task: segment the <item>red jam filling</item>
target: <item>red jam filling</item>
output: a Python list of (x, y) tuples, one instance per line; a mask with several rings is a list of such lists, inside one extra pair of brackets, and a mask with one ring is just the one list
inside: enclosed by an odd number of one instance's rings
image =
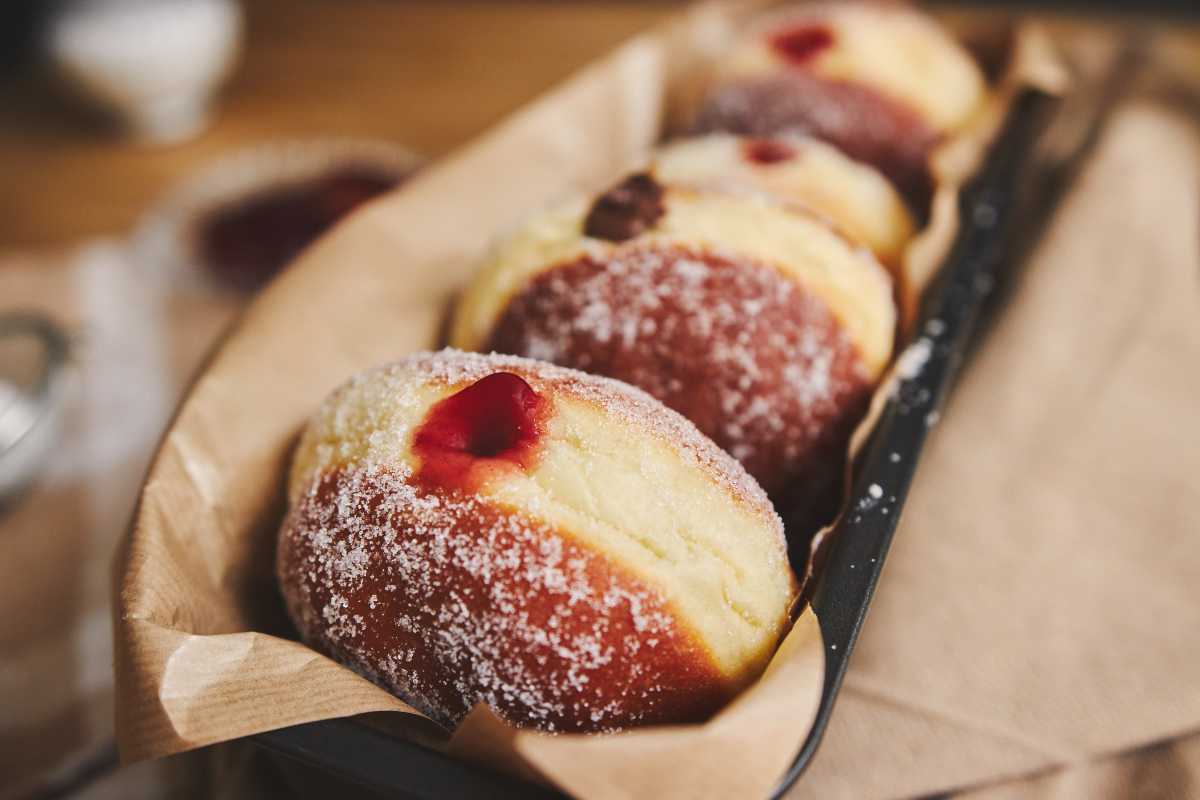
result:
[(804, 65), (811, 61), (814, 57), (834, 43), (834, 35), (828, 27), (822, 25), (804, 24), (772, 34), (769, 39), (770, 45), (778, 55), (793, 65)]
[(221, 284), (243, 291), (252, 291), (262, 286), (313, 241), (341, 218), (364, 202), (398, 185), (403, 178), (369, 166), (350, 165), (300, 183), (270, 188), (216, 211), (202, 225), (199, 244), (206, 266)]
[(791, 159), (796, 155), (795, 149), (790, 145), (781, 141), (769, 139), (751, 139), (743, 143), (743, 155), (749, 161), (762, 165), (771, 165)]
[(543, 432), (547, 403), (524, 379), (512, 373), (498, 372), (483, 378), (434, 405), (414, 435), (413, 449), (421, 462), (415, 479), (427, 488), (474, 492), (491, 477), (514, 468), (529, 469), (537, 456), (537, 445)]

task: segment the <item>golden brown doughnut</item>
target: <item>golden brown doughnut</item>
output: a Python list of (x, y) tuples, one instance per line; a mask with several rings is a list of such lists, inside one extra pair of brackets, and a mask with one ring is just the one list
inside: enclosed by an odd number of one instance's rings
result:
[(849, 434), (863, 414), (872, 388), (891, 355), (896, 316), (888, 273), (867, 249), (853, 244), (815, 216), (762, 197), (660, 185), (649, 175), (634, 175), (589, 205), (577, 202), (535, 216), (494, 253), (460, 301), (451, 333), (451, 344), (466, 349), (513, 353), (616, 378), (640, 387), (690, 419), (704, 433), (737, 458), (782, 507), (807, 504), (839, 476)]
[(947, 135), (960, 130), (979, 110), (987, 93), (984, 75), (969, 53), (932, 19), (904, 4), (853, 2), (807, 4), (772, 13), (753, 25), (718, 65), (712, 88), (697, 115), (694, 128), (700, 132), (721, 130), (761, 136), (789, 130), (827, 140), (855, 159), (868, 163), (890, 178), (919, 214), (926, 212), (932, 187), (927, 161), (932, 148)]
[(830, 144), (814, 138), (783, 134), (755, 138), (718, 133), (672, 141), (655, 153), (651, 171), (661, 183), (766, 192), (786, 202), (795, 203), (821, 215), (853, 241), (868, 246), (898, 281), (905, 247), (915, 232), (914, 217), (893, 185), (870, 165), (851, 159)]
[(781, 524), (765, 496), (741, 467), (678, 415), (643, 393), (618, 382), (520, 358), (447, 352), (418, 354), (355, 378), (329, 398), (309, 424), (295, 454), (288, 488), (289, 510), (280, 532), (277, 571), (287, 609), (306, 643), (354, 668), (446, 726), (455, 725), (477, 703), (486, 703), (510, 723), (553, 731), (595, 731), (705, 719), (763, 670), (784, 630), (796, 586), (787, 561)]

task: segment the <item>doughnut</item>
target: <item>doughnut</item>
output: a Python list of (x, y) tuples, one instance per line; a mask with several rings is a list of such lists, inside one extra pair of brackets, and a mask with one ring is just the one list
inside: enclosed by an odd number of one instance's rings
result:
[(679, 412), (743, 464), (781, 508), (810, 503), (841, 475), (848, 436), (863, 414), (892, 349), (896, 318), (888, 272), (866, 249), (850, 242), (815, 216), (762, 195), (729, 193), (661, 184), (647, 173), (632, 175), (593, 202), (573, 201), (534, 216), (492, 254), (460, 300), (450, 332), (451, 344), (462, 349), (511, 353), (611, 377), (636, 385)]
[(851, 239), (870, 248), (898, 281), (905, 246), (914, 234), (915, 222), (903, 199), (887, 179), (870, 165), (852, 160), (836, 148), (815, 138), (785, 135), (746, 137), (719, 133), (677, 140), (661, 148), (653, 159), (652, 173), (661, 183), (726, 189), (763, 191), (816, 212)]
[(433, 720), (452, 728), (477, 704), (485, 703), (510, 724), (550, 731), (603, 732), (641, 725), (702, 721), (762, 672), (785, 630), (797, 586), (788, 563), (781, 522), (764, 494), (740, 466), (683, 418), (632, 386), (524, 358), (446, 351), (418, 354), (356, 376), (327, 399), (306, 427), (294, 455), (287, 488), (289, 506), (278, 537), (277, 575), (288, 613), (304, 641), (401, 697)]
[(773, 13), (749, 27), (745, 35), (716, 66), (713, 83), (695, 118), (694, 127), (699, 132), (722, 130), (757, 136), (793, 130), (832, 142), (852, 158), (871, 164), (889, 178), (918, 213), (925, 214), (933, 187), (927, 160), (933, 147), (947, 135), (960, 130), (982, 106), (987, 90), (984, 74), (965, 49), (929, 17), (905, 5), (853, 2), (811, 4)]

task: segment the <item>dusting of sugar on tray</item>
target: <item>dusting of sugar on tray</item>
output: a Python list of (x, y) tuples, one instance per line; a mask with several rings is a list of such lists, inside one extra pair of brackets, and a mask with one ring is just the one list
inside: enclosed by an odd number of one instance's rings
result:
[(919, 375), (931, 356), (933, 343), (929, 338), (920, 337), (905, 348), (896, 361), (895, 374), (901, 380), (911, 380)]

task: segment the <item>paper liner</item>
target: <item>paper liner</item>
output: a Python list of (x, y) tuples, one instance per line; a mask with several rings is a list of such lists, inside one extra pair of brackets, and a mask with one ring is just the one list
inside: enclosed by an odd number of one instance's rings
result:
[[(326, 393), (357, 371), (437, 344), (446, 308), (494, 237), (531, 211), (564, 195), (601, 188), (648, 156), (670, 112), (684, 103), (689, 77), (758, 3), (699, 5), (652, 34), (637, 37), (440, 165), (341, 222), (265, 290), (214, 357), (182, 406), (150, 470), (129, 539), (117, 562), (118, 618), (115, 622), (118, 737), (124, 761), (156, 757), (305, 721), (377, 711), (416, 712), (394, 696), (295, 641), (290, 641), (272, 571), (274, 542), (282, 513), (285, 465), (300, 429)], [(578, 796), (720, 797), (765, 795), (774, 786), (807, 735), (822, 689), (823, 652), (815, 619), (804, 612), (784, 641), (764, 676), (707, 724), (643, 729), (612, 736), (548, 735), (508, 728), (484, 708), (476, 709), (445, 744), (450, 753), (519, 775), (542, 780)], [(913, 247), (912, 268), (931, 274), (953, 232), (953, 215), (935, 213), (931, 227)], [(948, 160), (943, 206), (973, 165), (993, 127), (981, 124), (960, 143), (961, 161)], [(1006, 86), (1036, 77), (1026, 66)]]

